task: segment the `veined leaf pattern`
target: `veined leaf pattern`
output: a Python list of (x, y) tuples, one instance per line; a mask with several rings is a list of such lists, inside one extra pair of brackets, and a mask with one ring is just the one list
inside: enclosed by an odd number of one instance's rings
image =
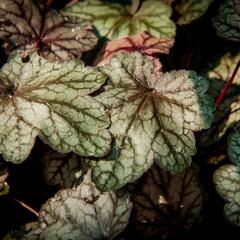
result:
[(81, 155), (90, 156), (103, 156), (109, 151), (111, 139), (109, 132), (105, 129), (109, 124), (109, 119), (101, 104), (87, 95), (99, 89), (105, 81), (106, 77), (103, 73), (90, 67), (84, 67), (83, 61), (75, 60), (59, 63), (50, 62), (34, 53), (30, 58), (29, 62), (23, 63), (21, 57), (18, 55), (12, 58), (8, 63), (4, 65), (0, 73), (1, 84), (0, 87), (0, 151), (5, 159), (15, 163), (19, 163), (26, 159), (33, 147), (36, 136), (38, 136), (55, 150), (64, 153), (72, 151)]
[(213, 20), (213, 24), (216, 29), (216, 31), (219, 36), (232, 41), (240, 42), (240, 2), (237, 0), (225, 0), (220, 6), (218, 13), (218, 14)]
[(42, 161), (44, 166), (43, 171), (44, 178), (48, 185), (57, 185), (62, 188), (68, 188), (72, 187), (81, 173), (82, 167), (82, 158), (79, 156), (73, 153), (63, 154), (50, 150), (43, 155)]
[(229, 165), (224, 165), (215, 171), (213, 179), (215, 184), (216, 189), (218, 193), (227, 203), (225, 204), (224, 211), (227, 220), (232, 224), (238, 226), (240, 226), (240, 173), (239, 166), (228, 164)]
[[(95, 62), (97, 62), (99, 67), (99, 65), (102, 65), (107, 64), (115, 53), (118, 52), (132, 52), (137, 51), (147, 55), (150, 57), (155, 56), (158, 54), (168, 54), (171, 48), (173, 47), (174, 41), (172, 38), (157, 38), (150, 35), (146, 33), (141, 33), (135, 35), (119, 39), (119, 40), (108, 41), (102, 52), (100, 52)], [(161, 68), (161, 64), (159, 61), (159, 68)]]
[(91, 50), (97, 43), (97, 38), (93, 33), (90, 23), (76, 17), (65, 17), (53, 10), (48, 11), (44, 10), (39, 5), (34, 3), (33, 0), (0, 0), (0, 37), (6, 42), (5, 46), (8, 52), (15, 50), (23, 52), (23, 57), (27, 56), (36, 50), (42, 56), (51, 60), (65, 60), (80, 57), (83, 52)]
[(40, 210), (39, 225), (39, 229), (35, 230), (31, 233), (29, 235), (27, 239), (35, 239), (34, 236), (38, 236), (38, 239), (65, 240), (65, 239), (78, 240), (89, 240), (102, 239), (106, 238), (111, 240), (126, 228), (132, 207), (129, 194), (126, 192), (121, 192), (118, 196), (113, 192), (100, 193), (92, 182), (89, 175), (85, 175), (82, 183), (76, 188), (59, 191), (56, 195), (45, 203)]
[[(116, 3), (111, 3), (98, 0), (87, 0), (78, 2), (64, 9), (64, 13), (68, 16), (77, 16), (82, 18), (93, 23), (96, 28), (101, 36), (105, 36), (110, 39), (118, 39), (122, 37), (133, 35), (146, 31), (152, 35), (156, 37), (174, 37), (176, 28), (174, 22), (170, 18), (172, 12), (171, 7), (165, 4), (161, 1), (155, 0), (147, 0), (142, 3), (139, 9), (134, 5), (134, 8), (130, 6), (124, 6), (120, 4)], [(138, 10), (133, 13), (133, 9)], [(133, 0), (133, 5), (135, 2)]]
[(181, 174), (172, 174), (161, 169), (157, 165), (153, 165), (136, 184), (132, 194), (133, 208), (131, 222), (133, 223), (132, 227), (139, 233), (145, 237), (145, 239), (156, 239), (161, 236), (163, 239), (167, 239), (177, 234), (180, 229), (189, 230), (194, 222), (200, 215), (203, 205), (203, 197), (200, 182), (197, 176), (197, 171), (195, 167), (191, 167)]
[(158, 165), (169, 171), (177, 173), (182, 172), (191, 162), (191, 156), (195, 154), (195, 140), (193, 132), (209, 127), (212, 119), (212, 112), (214, 108), (214, 103), (212, 98), (205, 94), (208, 87), (208, 83), (206, 79), (196, 75), (196, 72), (182, 70), (163, 73), (160, 71), (156, 71), (154, 63), (147, 57), (137, 52), (129, 54), (121, 53), (114, 55), (109, 65), (100, 67), (109, 78), (108, 84), (104, 86), (104, 91), (96, 99), (103, 103), (110, 112), (112, 124), (110, 130), (116, 140), (117, 157), (111, 161), (100, 161), (96, 162), (93, 170), (93, 178), (99, 188), (105, 190), (107, 189), (118, 188), (129, 182), (135, 181), (144, 172), (151, 166), (153, 158)]

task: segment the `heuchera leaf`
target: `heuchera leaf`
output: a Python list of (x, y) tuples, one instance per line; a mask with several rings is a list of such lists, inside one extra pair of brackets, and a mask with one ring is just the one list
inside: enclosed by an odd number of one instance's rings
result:
[(217, 35), (224, 38), (228, 40), (239, 42), (240, 40), (240, 4), (239, 0), (225, 0), (220, 6), (218, 13), (218, 15), (214, 18), (213, 23), (213, 24), (216, 29)]
[(238, 166), (239, 168), (240, 166), (240, 127), (236, 127), (236, 128), (228, 137), (228, 154), (232, 162)]
[[(240, 71), (238, 71), (231, 86), (228, 91), (222, 103), (216, 112), (215, 111), (213, 122), (211, 128), (210, 128), (202, 134), (200, 141), (202, 146), (208, 146), (213, 144), (219, 141), (225, 134), (228, 129), (232, 127), (234, 123), (238, 122), (240, 119), (240, 98), (239, 94), (240, 90)], [(227, 53), (220, 60), (219, 64), (213, 69), (208, 72), (208, 76), (210, 84), (208, 93), (217, 99), (226, 82), (230, 77), (236, 65), (240, 58), (240, 54), (234, 55)]]
[(60, 152), (64, 153), (72, 151), (81, 155), (90, 156), (103, 156), (109, 151), (111, 139), (109, 132), (105, 129), (109, 124), (109, 119), (101, 104), (87, 95), (99, 89), (106, 79), (105, 75), (99, 71), (90, 67), (84, 67), (83, 61), (75, 60), (59, 63), (50, 62), (34, 53), (30, 58), (29, 62), (23, 63), (21, 57), (18, 55), (12, 58), (9, 63), (5, 64), (0, 72), (0, 151), (5, 159), (18, 164), (27, 158), (34, 144), (35, 139), (38, 134), (40, 138), (54, 149)]
[(39, 225), (39, 230), (35, 232), (39, 232), (39, 239), (49, 239), (53, 240), (58, 239), (84, 240), (107, 239), (112, 239), (121, 232), (122, 232), (127, 225), (132, 206), (129, 195), (125, 192), (118, 196), (113, 192), (109, 192), (101, 193), (98, 191), (88, 175), (86, 175), (82, 183), (75, 189), (66, 189), (59, 192), (45, 203), (40, 210)]
[(145, 239), (164, 239), (178, 233), (176, 232), (181, 229), (189, 230), (196, 219), (200, 214), (201, 208), (202, 210), (203, 200), (202, 193), (198, 178), (196, 169), (192, 167), (181, 174), (177, 175), (167, 172), (155, 165), (146, 173), (145, 173), (138, 183), (133, 193), (132, 199), (133, 203), (132, 221), (134, 224), (133, 228), (139, 233), (143, 235)]
[(239, 226), (240, 226), (240, 170), (238, 166), (228, 164), (221, 167), (215, 171), (214, 176), (214, 181), (216, 189), (219, 195), (227, 202), (225, 205), (224, 209), (225, 215), (227, 220), (234, 225)]
[[(229, 78), (234, 70), (236, 65), (240, 58), (240, 53), (234, 55), (230, 53), (225, 53), (220, 59), (219, 64), (212, 69), (208, 72), (208, 77), (211, 78), (216, 78), (218, 79), (226, 82)], [(239, 85), (240, 85), (240, 72), (238, 71), (235, 78), (233, 83)]]
[(213, 1), (214, 0), (182, 0), (176, 7), (176, 9), (180, 14), (181, 15), (177, 22), (179, 25), (183, 25), (188, 24), (197, 19), (201, 17), (207, 10), (209, 6)]
[[(119, 39), (119, 40), (108, 41), (102, 52), (99, 55), (95, 62), (99, 62), (98, 65), (103, 65), (108, 63), (112, 57), (116, 52), (131, 52), (138, 51), (142, 53), (150, 56), (154, 56), (160, 53), (167, 54), (168, 54), (174, 43), (174, 39), (170, 38), (157, 38), (150, 35), (146, 33), (141, 33), (135, 35)], [(161, 64), (160, 67), (161, 69)]]
[(23, 51), (23, 55), (26, 56), (32, 52), (37, 50), (40, 55), (51, 60), (65, 60), (80, 57), (82, 53), (91, 49), (97, 44), (97, 38), (93, 33), (90, 23), (76, 17), (65, 17), (54, 11), (45, 11), (31, 0), (0, 0), (0, 37), (6, 42), (5, 46), (8, 52), (16, 49)]
[(62, 188), (67, 188), (72, 187), (74, 183), (77, 179), (77, 175), (79, 175), (82, 168), (82, 161), (81, 157), (73, 153), (63, 154), (53, 151), (47, 151), (44, 155), (42, 161), (44, 165), (43, 174), (46, 182), (50, 185), (57, 185), (61, 187)]
[(87, 0), (78, 2), (64, 9), (64, 14), (68, 15), (81, 17), (85, 20), (91, 21), (98, 31), (101, 36), (105, 36), (110, 39), (118, 39), (122, 37), (133, 35), (146, 31), (152, 35), (156, 37), (174, 37), (176, 28), (174, 22), (170, 20), (170, 17), (172, 12), (171, 7), (158, 0), (147, 0), (143, 2), (138, 10), (134, 14), (131, 7), (122, 5), (117, 3), (110, 3), (98, 0)]
[(152, 163), (153, 159), (162, 167), (167, 170), (177, 173), (182, 172), (191, 163), (191, 156), (195, 154), (195, 142), (193, 131), (197, 131), (209, 127), (212, 117), (212, 112), (214, 108), (214, 103), (212, 98), (205, 94), (208, 87), (208, 82), (204, 78), (197, 76), (195, 72), (182, 70), (169, 72), (164, 74), (156, 69), (153, 61), (140, 53), (136, 52), (131, 54), (123, 53), (119, 53), (114, 55), (109, 65), (104, 66), (100, 69), (109, 77), (108, 83), (104, 87), (104, 91), (96, 98), (108, 108), (111, 115), (112, 124), (110, 130), (116, 140), (117, 157), (111, 161), (100, 161), (96, 162), (93, 172), (93, 178), (99, 188), (103, 190), (119, 188), (128, 182), (133, 182), (144, 172), (149, 168)]

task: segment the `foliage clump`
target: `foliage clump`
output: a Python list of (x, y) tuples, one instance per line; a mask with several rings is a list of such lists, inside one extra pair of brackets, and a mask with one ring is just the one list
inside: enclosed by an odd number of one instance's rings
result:
[[(29, 219), (24, 216), (21, 222), (1, 232), (2, 226), (0, 221), (0, 236), (6, 239), (84, 239), (129, 239), (133, 236), (142, 239), (172, 239), (189, 236), (193, 239), (208, 238), (203, 232), (208, 232), (205, 222), (229, 223), (235, 227), (240, 227), (240, 119), (239, 70), (240, 66), (239, 43), (239, 4), (237, 0), (226, 0), (222, 2), (210, 0), (123, 0), (78, 0), (59, 2), (52, 0), (0, 0), (0, 35), (3, 55), (0, 77), (0, 209), (5, 206), (4, 199), (23, 207), (36, 216)], [(24, 191), (28, 195), (34, 189), (33, 202), (24, 203)], [(23, 191), (22, 195), (17, 194), (19, 188)], [(220, 217), (214, 217), (215, 209)], [(215, 239), (223, 239), (220, 233)]]

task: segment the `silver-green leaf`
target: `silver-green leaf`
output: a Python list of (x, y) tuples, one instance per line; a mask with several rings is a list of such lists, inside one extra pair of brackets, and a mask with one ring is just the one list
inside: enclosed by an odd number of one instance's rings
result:
[(225, 215), (227, 220), (234, 225), (239, 226), (240, 226), (240, 170), (238, 166), (228, 164), (221, 167), (215, 171), (214, 176), (214, 181), (216, 189), (219, 195), (227, 202), (224, 208)]
[(74, 60), (66, 62), (57, 63), (50, 62), (34, 53), (30, 58), (29, 62), (24, 63), (19, 55), (12, 58), (8, 63), (4, 65), (0, 72), (0, 152), (6, 160), (16, 163), (20, 163), (27, 158), (34, 144), (37, 135), (46, 143), (56, 150), (63, 153), (72, 151), (81, 155), (88, 156), (103, 156), (109, 151), (111, 138), (107, 128), (109, 124), (109, 117), (105, 112), (102, 105), (88, 95), (99, 89), (106, 79), (105, 75), (101, 72), (90, 67), (85, 67), (82, 61), (78, 60)]
[(144, 172), (150, 167), (154, 158), (158, 165), (169, 171), (177, 173), (184, 171), (186, 167), (190, 165), (191, 161), (191, 156), (195, 154), (195, 139), (192, 131), (198, 131), (209, 127), (212, 119), (212, 112), (214, 108), (214, 103), (212, 98), (205, 94), (208, 87), (208, 82), (204, 78), (197, 76), (195, 72), (182, 70), (163, 73), (156, 66), (154, 61), (139, 53), (135, 52), (130, 54), (125, 53), (121, 53), (114, 55), (109, 65), (104, 66), (100, 69), (109, 77), (108, 83), (104, 87), (104, 91), (96, 99), (103, 103), (109, 111), (111, 115), (111, 125), (110, 130), (116, 140), (116, 156), (110, 161), (97, 161), (94, 166), (93, 173), (93, 178), (100, 189), (105, 190), (118, 188), (129, 182), (135, 181)]
[(65, 239), (78, 240), (112, 239), (117, 235), (124, 230), (128, 223), (129, 216), (132, 208), (132, 204), (128, 192), (121, 192), (118, 196), (113, 192), (100, 193), (92, 182), (89, 175), (85, 175), (82, 183), (76, 189), (66, 189), (58, 192), (54, 197), (50, 199), (41, 207), (39, 215), (39, 228), (30, 234), (30, 236), (38, 235), (40, 240), (67, 240)]
[(238, 166), (239, 168), (240, 166), (240, 127), (236, 127), (232, 133), (228, 136), (228, 154), (232, 162)]

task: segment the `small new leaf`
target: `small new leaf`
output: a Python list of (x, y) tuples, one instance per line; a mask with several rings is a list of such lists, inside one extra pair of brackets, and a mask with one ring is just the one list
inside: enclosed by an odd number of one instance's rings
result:
[(213, 20), (213, 24), (216, 29), (217, 35), (224, 38), (228, 40), (239, 42), (240, 40), (240, 4), (239, 0), (225, 0), (221, 5), (219, 9), (218, 14)]
[(140, 8), (135, 12), (133, 12), (131, 7), (122, 5), (117, 3), (111, 3), (103, 1), (97, 0), (87, 0), (78, 2), (64, 9), (64, 14), (72, 16), (76, 16), (80, 17), (85, 20), (90, 21), (97, 29), (100, 35), (106, 37), (110, 39), (118, 39), (122, 37), (133, 35), (146, 31), (152, 35), (156, 37), (174, 37), (176, 28), (174, 22), (170, 19), (172, 11), (171, 7), (158, 0), (147, 0), (142, 3)]
[(0, 37), (6, 42), (5, 46), (8, 52), (15, 50), (21, 51), (25, 57), (32, 53), (33, 51), (37, 50), (40, 55), (51, 60), (65, 60), (80, 57), (83, 52), (91, 50), (97, 44), (97, 38), (93, 33), (90, 23), (76, 17), (65, 17), (54, 11), (47, 11), (31, 0), (0, 0)]
[(224, 165), (215, 171), (214, 176), (214, 181), (216, 189), (219, 195), (227, 202), (225, 205), (224, 209), (225, 215), (227, 220), (234, 225), (239, 226), (240, 226), (240, 168), (234, 165)]
[(118, 188), (129, 182), (135, 181), (144, 172), (149, 168), (153, 160), (152, 156), (159, 165), (165, 169), (177, 173), (182, 172), (191, 162), (191, 156), (195, 154), (195, 139), (192, 131), (198, 131), (209, 127), (212, 119), (212, 112), (214, 108), (214, 103), (212, 98), (205, 94), (208, 87), (208, 82), (204, 78), (197, 76), (195, 72), (182, 70), (169, 72), (164, 74), (160, 71), (156, 70), (155, 62), (138, 52), (128, 54), (126, 53), (119, 53), (114, 55), (109, 65), (102, 66), (101, 69), (109, 78), (108, 83), (104, 86), (104, 90), (101, 94), (97, 96), (97, 100), (103, 103), (109, 111), (111, 115), (111, 126), (110, 131), (116, 139), (117, 157), (112, 161), (100, 161), (96, 162), (93, 172), (93, 177), (98, 187), (105, 190), (107, 189)]
[(39, 234), (39, 239), (48, 239), (55, 240), (59, 239), (84, 240), (107, 239), (112, 239), (121, 232), (122, 232), (127, 225), (132, 206), (129, 195), (125, 192), (118, 196), (113, 192), (100, 193), (92, 182), (89, 176), (85, 175), (82, 183), (75, 189), (67, 189), (60, 191), (52, 198), (45, 203), (40, 210), (39, 224), (40, 229), (36, 230)]
[(38, 136), (55, 150), (64, 153), (72, 151), (81, 155), (88, 156), (103, 156), (109, 151), (111, 139), (109, 132), (105, 129), (109, 124), (109, 119), (101, 104), (87, 95), (99, 89), (106, 79), (105, 75), (99, 71), (90, 67), (84, 67), (83, 61), (75, 60), (59, 63), (50, 62), (34, 53), (30, 58), (29, 62), (23, 63), (21, 57), (18, 55), (12, 58), (9, 63), (5, 64), (0, 72), (0, 151), (5, 159), (18, 164), (27, 158), (34, 144), (36, 136)]
[(146, 238), (143, 239), (156, 239), (160, 236), (164, 239), (177, 233), (179, 229), (189, 230), (196, 219), (200, 214), (203, 203), (202, 193), (196, 169), (193, 167), (178, 175), (167, 172), (155, 165), (153, 165), (148, 172), (144, 174), (137, 184), (133, 193), (132, 199), (133, 203), (132, 222), (134, 222), (134, 229), (139, 232)]
[(207, 10), (209, 6), (212, 2), (214, 0), (182, 0), (176, 7), (176, 9), (181, 15), (177, 22), (179, 25), (183, 25), (188, 24), (197, 19), (201, 17)]

